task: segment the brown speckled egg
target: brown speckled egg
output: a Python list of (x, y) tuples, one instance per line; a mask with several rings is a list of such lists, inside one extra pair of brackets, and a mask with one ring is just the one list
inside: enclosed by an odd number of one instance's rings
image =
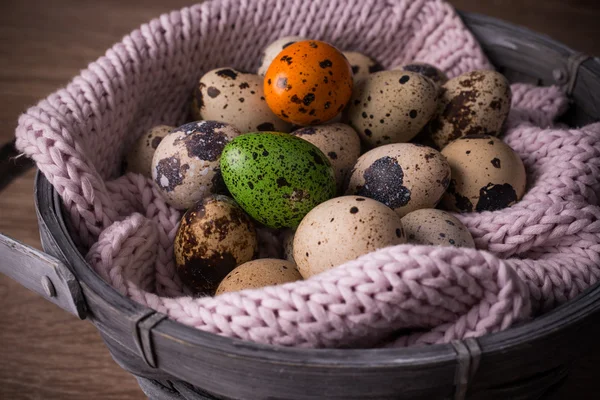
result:
[(285, 229), (281, 235), (281, 242), (283, 249), (283, 258), (291, 262), (295, 262), (293, 255), (293, 243), (295, 232), (295, 230), (289, 229)]
[(499, 72), (484, 70), (470, 72), (450, 80), (443, 85), (441, 91), (441, 97), (436, 115), (427, 127), (428, 134), (437, 148), (441, 149), (452, 141), (464, 136), (474, 134), (482, 134), (496, 136), (500, 134), (509, 112), (511, 101), (511, 90), (508, 80)]
[(446, 74), (442, 71), (436, 67), (430, 64), (421, 62), (413, 62), (393, 68), (393, 70), (397, 70), (408, 71), (420, 74), (430, 79), (435, 83), (440, 86), (447, 82), (448, 78)]
[(269, 44), (264, 50), (261, 59), (261, 64), (257, 72), (261, 76), (265, 76), (266, 73), (270, 65), (275, 58), (282, 50), (295, 43), (301, 41), (307, 40), (309, 39), (299, 36), (287, 36), (279, 39)]
[(299, 271), (305, 279), (348, 261), (381, 248), (406, 243), (406, 238), (400, 217), (392, 210), (381, 203), (365, 197), (357, 196), (342, 196), (322, 203), (309, 212), (301, 222), (295, 234), (293, 244), (293, 254)]
[(141, 136), (132, 146), (125, 159), (125, 171), (128, 172), (138, 173), (151, 178), (152, 161), (154, 153), (163, 138), (169, 134), (169, 132), (176, 127), (164, 125), (159, 125), (150, 129)]
[(221, 175), (219, 162), (224, 146), (241, 133), (231, 125), (213, 121), (200, 121), (186, 124), (177, 128), (170, 134), (163, 139), (155, 151), (152, 162), (152, 178), (167, 203), (176, 208), (181, 209), (187, 208), (211, 193), (226, 194), (227, 191)]
[(374, 147), (386, 144), (407, 142), (415, 136), (424, 127), (434, 114), (437, 104), (437, 86), (429, 79), (417, 73), (402, 71), (382, 71), (370, 75), (357, 83), (349, 106), (346, 112), (350, 123), (368, 147)]
[(442, 150), (442, 154), (446, 157), (452, 170), (452, 179), (442, 202), (445, 209), (461, 212), (484, 211), (492, 211), (501, 209), (509, 206), (521, 199), (525, 192), (526, 184), (526, 173), (522, 160), (511, 148), (499, 139), (491, 136), (483, 135), (474, 135), (461, 138), (451, 143)]
[(291, 125), (277, 117), (269, 108), (264, 97), (263, 78), (258, 75), (243, 73), (231, 68), (220, 68), (208, 72), (202, 77), (196, 90), (192, 106), (192, 114), (195, 119), (212, 120), (231, 124), (243, 133), (262, 131), (290, 132)]
[(416, 144), (402, 143), (382, 146), (369, 151), (361, 156), (354, 167), (351, 173), (346, 194), (352, 194), (369, 197), (381, 202), (394, 210), (401, 216), (418, 209), (435, 207), (442, 197), (450, 181), (450, 167), (444, 156), (432, 148)]
[(329, 121), (338, 115), (346, 106), (352, 94), (353, 83), (351, 67), (346, 58), (342, 53), (330, 44), (320, 41), (307, 40), (294, 43), (280, 52), (269, 67), (264, 79), (264, 90), (267, 103), (273, 112), (283, 119), (297, 125), (318, 125)]
[(352, 127), (341, 123), (333, 123), (324, 125), (305, 127), (292, 132), (291, 135), (299, 137), (313, 144), (326, 155), (335, 171), (336, 180), (338, 192), (342, 190), (347, 175), (359, 157), (361, 152), (360, 139)]
[(414, 244), (465, 247), (474, 248), (475, 246), (473, 238), (471, 234), (463, 224), (454, 216), (442, 210), (434, 209), (422, 209), (411, 212), (402, 218), (402, 223), (407, 236), (408, 242)]
[(378, 62), (367, 56), (361, 53), (357, 52), (342, 52), (347, 59), (351, 66), (351, 67), (355, 84), (359, 80), (360, 80), (368, 76), (373, 73), (378, 72), (383, 70), (383, 68)]
[(302, 280), (302, 277), (298, 271), (295, 264), (286, 260), (274, 259), (259, 259), (247, 262), (237, 267), (225, 277), (218, 287), (215, 294), (217, 295), (228, 292), (232, 292), (250, 289), (256, 289), (268, 286), (272, 286)]
[(253, 259), (258, 254), (258, 242), (255, 227), (251, 220), (233, 200), (228, 197), (219, 195), (212, 195), (196, 203), (183, 216), (174, 241), (174, 251), (177, 273), (185, 284), (196, 292), (201, 294), (212, 295), (219, 284), (235, 267)]

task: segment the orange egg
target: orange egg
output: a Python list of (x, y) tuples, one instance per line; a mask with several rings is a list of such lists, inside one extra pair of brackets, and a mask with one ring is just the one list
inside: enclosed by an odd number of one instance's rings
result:
[(320, 41), (307, 40), (294, 43), (281, 51), (273, 61), (266, 72), (264, 83), (265, 99), (272, 111), (282, 119), (298, 125), (311, 125), (320, 124), (332, 119), (344, 109), (352, 94), (353, 80), (351, 66), (343, 54), (330, 44)]

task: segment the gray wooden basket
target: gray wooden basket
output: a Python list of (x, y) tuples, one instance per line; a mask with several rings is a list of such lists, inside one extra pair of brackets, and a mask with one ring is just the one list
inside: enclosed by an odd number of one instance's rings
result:
[[(567, 375), (569, 366), (595, 339), (591, 324), (600, 320), (600, 285), (595, 286), (576, 299), (529, 323), (514, 327), (501, 333), (450, 344), (404, 349), (337, 350), (310, 350), (274, 347), (225, 338), (193, 329), (168, 319), (163, 315), (121, 296), (94, 273), (77, 250), (64, 223), (60, 198), (43, 176), (38, 174), (35, 184), (36, 209), (44, 254), (0, 234), (0, 271), (59, 306), (82, 319), (88, 319), (96, 326), (113, 357), (120, 366), (136, 376), (142, 389), (151, 399), (299, 399), (529, 399), (542, 397), (562, 382)], [(564, 85), (574, 102), (564, 121), (576, 126), (600, 120), (600, 61), (580, 54), (548, 38), (518, 27), (485, 16), (462, 14), (464, 20), (482, 44), (491, 60), (510, 80), (544, 85), (557, 84)]]

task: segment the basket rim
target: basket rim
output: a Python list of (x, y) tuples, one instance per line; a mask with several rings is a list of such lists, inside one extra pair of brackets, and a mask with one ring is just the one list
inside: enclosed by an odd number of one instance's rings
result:
[[(198, 354), (210, 352), (215, 355), (265, 362), (274, 365), (282, 364), (302, 367), (315, 366), (336, 369), (365, 369), (431, 367), (457, 364), (457, 354), (452, 344), (441, 344), (404, 348), (380, 349), (309, 349), (269, 345), (225, 337), (200, 330), (169, 319), (164, 319), (152, 329), (155, 351), (160, 352), (163, 341), (168, 341), (188, 352), (194, 351)], [(70, 236), (63, 217), (60, 197), (43, 175), (38, 171), (35, 182), (35, 194), (36, 208), (41, 230), (45, 226), (56, 249), (76, 276), (88, 301), (88, 306), (93, 312), (95, 304), (89, 304), (90, 294), (103, 299), (105, 305), (121, 313), (124, 319), (131, 320), (137, 316), (153, 311), (120, 294), (100, 277), (86, 262), (83, 256), (77, 249)], [(600, 282), (576, 298), (532, 320), (500, 332), (477, 338), (482, 354), (489, 355), (517, 351), (527, 343), (544, 339), (565, 328), (579, 325), (592, 316), (600, 313)], [(547, 36), (495, 18), (477, 14), (459, 12), (460, 16), (474, 23), (495, 25), (522, 35), (533, 36), (565, 57), (575, 54), (575, 51)], [(600, 59), (594, 58), (594, 73), (600, 77)], [(179, 377), (178, 371), (163, 369), (159, 364), (158, 368)], [(139, 354), (135, 347), (126, 345), (132, 352)], [(98, 322), (103, 323), (94, 316), (93, 321), (99, 330)]]

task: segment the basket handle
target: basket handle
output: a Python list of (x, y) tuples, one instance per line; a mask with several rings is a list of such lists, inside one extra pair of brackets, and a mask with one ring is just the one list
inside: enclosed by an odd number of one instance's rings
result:
[(81, 319), (85, 319), (87, 309), (80, 285), (71, 271), (59, 260), (43, 252), (26, 245), (0, 233), (0, 272), (16, 281), (25, 287), (35, 292), (65, 310)]
[[(0, 233), (0, 272), (33, 291), (65, 310), (81, 319), (86, 319), (86, 306), (80, 285), (71, 271), (59, 260), (43, 252), (26, 245)], [(25, 157), (20, 157), (13, 141), (0, 146), (0, 190), (7, 186), (10, 182), (35, 165), (33, 161)]]

